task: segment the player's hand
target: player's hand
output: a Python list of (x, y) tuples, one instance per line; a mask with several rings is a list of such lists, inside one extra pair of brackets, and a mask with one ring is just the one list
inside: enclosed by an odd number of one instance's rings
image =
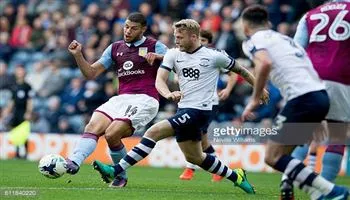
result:
[(144, 57), (150, 65), (153, 65), (155, 60), (157, 59), (161, 59), (164, 57), (159, 54), (153, 53), (154, 52), (150, 52), (148, 53), (144, 56)]
[(183, 99), (183, 94), (179, 91), (175, 91), (173, 92), (172, 92), (166, 95), (165, 98), (172, 101), (176, 102), (176, 103), (180, 101), (181, 99), (182, 97)]
[(221, 90), (218, 94), (220, 102), (221, 101), (223, 101), (227, 99), (230, 95), (231, 91), (230, 90), (225, 88), (226, 89)]
[(68, 47), (69, 52), (74, 56), (79, 55), (77, 54), (81, 54), (82, 49), (82, 45), (78, 42), (75, 40), (73, 40)]
[(260, 103), (263, 104), (268, 104), (269, 100), (269, 92), (265, 89), (264, 88), (262, 96), (260, 98)]
[(256, 116), (253, 111), (257, 108), (260, 104), (259, 100), (251, 99), (245, 108), (242, 114), (241, 119), (243, 121), (249, 120), (253, 120), (257, 117)]

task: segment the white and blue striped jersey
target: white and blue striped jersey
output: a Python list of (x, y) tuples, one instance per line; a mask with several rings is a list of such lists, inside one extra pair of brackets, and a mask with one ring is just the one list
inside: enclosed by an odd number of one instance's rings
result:
[(217, 104), (218, 100), (217, 89), (217, 82), (219, 77), (220, 69), (229, 70), (234, 67), (235, 60), (223, 52), (222, 51), (202, 46), (201, 45), (198, 49), (191, 53), (183, 52), (178, 49), (171, 49), (167, 51), (164, 57), (163, 62), (161, 67), (170, 70), (174, 70), (177, 74), (179, 78), (179, 82), (180, 90), (184, 96), (180, 101), (178, 105), (179, 108), (193, 108), (203, 110), (211, 110), (213, 105)]

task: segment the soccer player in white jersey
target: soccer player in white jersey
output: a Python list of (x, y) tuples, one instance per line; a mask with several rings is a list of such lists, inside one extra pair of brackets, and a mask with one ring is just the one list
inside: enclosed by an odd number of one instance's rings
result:
[[(250, 184), (246, 178), (245, 172), (241, 169), (232, 170), (215, 157), (209, 154), (203, 153), (201, 145), (201, 129), (210, 119), (213, 102), (213, 97), (217, 96), (217, 81), (219, 74), (219, 68), (227, 69), (237, 73), (246, 79), (249, 83), (253, 84), (254, 80), (253, 75), (248, 70), (241, 66), (233, 59), (219, 51), (205, 47), (200, 45), (199, 36), (200, 25), (192, 19), (184, 19), (174, 24), (176, 45), (180, 48), (168, 50), (163, 59), (162, 67), (158, 70), (156, 82), (156, 88), (161, 95), (170, 100), (178, 102), (178, 111), (174, 116), (168, 119), (157, 123), (148, 129), (138, 145), (137, 145), (116, 165), (112, 166), (104, 164), (98, 161), (93, 162), (94, 168), (105, 178), (112, 179), (120, 173), (138, 162), (150, 154), (157, 141), (171, 136), (175, 136), (181, 150), (184, 154), (187, 161), (197, 165), (209, 172), (217, 174), (225, 177), (243, 190), (249, 194), (255, 194), (254, 188)], [(171, 92), (166, 83), (171, 70), (173, 70), (179, 75), (179, 81), (180, 91)], [(267, 92), (262, 95), (263, 99), (269, 98)]]
[[(329, 144), (322, 158), (322, 165), (321, 176), (330, 181), (334, 181), (340, 170), (345, 147), (347, 127), (350, 122), (350, 32), (350, 13), (350, 0), (336, 0), (324, 2), (323, 0), (313, 0), (310, 2), (313, 8), (306, 13), (299, 22), (297, 30), (293, 40), (306, 49), (315, 69), (321, 78), (325, 83), (327, 92), (330, 97), (330, 109), (326, 117), (328, 125), (329, 137)], [(296, 148), (293, 152), (293, 157), (304, 160), (307, 155), (309, 145), (304, 145)], [(291, 193), (285, 197), (292, 196), (293, 192), (288, 180), (284, 177), (281, 186), (281, 195)], [(339, 141), (333, 141), (335, 137)], [(309, 161), (311, 160), (309, 155)]]
[[(215, 156), (215, 150), (208, 140), (208, 136), (207, 131), (208, 127), (217, 114), (218, 110), (219, 100), (221, 101), (225, 101), (229, 97), (234, 86), (237, 80), (237, 74), (227, 70), (224, 70), (223, 73), (227, 73), (228, 77), (227, 83), (225, 88), (219, 91), (218, 94), (219, 98), (214, 98), (215, 100), (212, 111), (213, 110), (211, 119), (209, 120), (207, 126), (203, 127), (202, 136), (202, 144), (203, 152), (210, 154)], [(194, 176), (197, 166), (193, 164), (186, 161), (186, 167), (183, 172), (180, 176), (179, 178), (182, 180), (191, 180)], [(200, 33), (200, 37), (201, 45), (209, 47), (213, 44), (212, 43), (213, 36), (211, 32), (205, 30), (201, 30)], [(210, 179), (214, 182), (218, 182), (220, 181), (224, 178), (223, 177), (215, 174), (212, 174), (212, 179)], [(224, 54), (226, 52), (222, 50)]]
[[(279, 126), (279, 131), (277, 136), (272, 138), (267, 142), (265, 158), (265, 162), (275, 169), (287, 175), (291, 181), (301, 189), (309, 194), (312, 199), (322, 198), (331, 199), (347, 199), (349, 193), (347, 188), (334, 185), (304, 165), (301, 161), (290, 156), (291, 152), (295, 147), (292, 140), (298, 142), (307, 140), (312, 138), (312, 126), (304, 126), (306, 122), (313, 123), (318, 123), (322, 121), (326, 115), (329, 109), (329, 99), (325, 87), (314, 68), (304, 49), (296, 44), (291, 38), (271, 30), (268, 19), (268, 13), (265, 7), (257, 5), (253, 5), (245, 9), (242, 14), (242, 20), (244, 33), (249, 39), (243, 43), (243, 49), (246, 55), (252, 59), (255, 65), (256, 81), (252, 97), (245, 109), (242, 115), (243, 120), (248, 119), (252, 117), (254, 109), (257, 108), (262, 90), (269, 76), (275, 86), (279, 88), (283, 97), (288, 101), (282, 111), (277, 118), (277, 122)], [(288, 123), (298, 123), (298, 127), (292, 126)]]

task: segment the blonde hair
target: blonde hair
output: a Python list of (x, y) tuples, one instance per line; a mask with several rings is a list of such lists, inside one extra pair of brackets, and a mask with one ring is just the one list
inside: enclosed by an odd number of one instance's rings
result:
[(200, 26), (198, 22), (192, 19), (183, 19), (173, 24), (173, 29), (176, 29), (180, 31), (181, 33), (184, 30), (190, 33), (195, 34), (198, 36), (199, 36), (200, 32)]

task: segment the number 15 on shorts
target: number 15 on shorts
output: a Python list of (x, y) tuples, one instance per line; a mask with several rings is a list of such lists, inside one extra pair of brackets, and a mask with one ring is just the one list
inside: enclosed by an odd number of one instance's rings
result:
[(175, 119), (173, 119), (173, 123), (174, 122), (179, 125), (181, 124), (185, 124), (187, 121), (187, 120), (191, 119), (189, 115), (186, 113), (182, 115), (181, 116)]

